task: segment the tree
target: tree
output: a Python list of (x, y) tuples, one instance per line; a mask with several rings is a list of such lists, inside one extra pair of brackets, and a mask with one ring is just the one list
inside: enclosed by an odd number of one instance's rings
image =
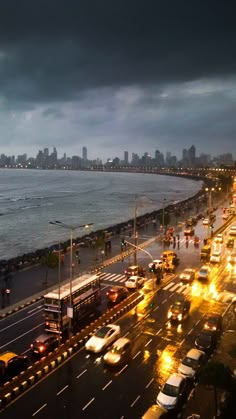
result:
[(46, 267), (46, 270), (44, 284), (47, 284), (47, 281), (49, 269), (53, 269), (58, 266), (58, 260), (59, 256), (58, 253), (54, 252), (49, 252), (41, 258), (41, 265)]
[(229, 368), (222, 363), (218, 362), (210, 361), (203, 367), (200, 373), (200, 378), (199, 383), (204, 385), (208, 385), (213, 387), (214, 394), (215, 408), (215, 418), (217, 418), (218, 412), (218, 405), (217, 390), (230, 390), (232, 386), (232, 374)]

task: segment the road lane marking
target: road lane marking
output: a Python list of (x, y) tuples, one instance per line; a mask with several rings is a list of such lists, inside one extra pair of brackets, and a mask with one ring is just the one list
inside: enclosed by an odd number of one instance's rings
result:
[(164, 286), (163, 290), (167, 290), (175, 283), (173, 282), (169, 283), (165, 288)]
[(47, 403), (42, 406), (36, 411), (32, 414), (32, 417), (36, 416), (37, 414), (38, 413), (47, 406)]
[(76, 378), (78, 379), (79, 378), (86, 372), (87, 372), (87, 369), (84, 370), (84, 371), (79, 374)]
[(176, 290), (180, 285), (178, 282), (177, 284), (173, 286), (170, 290), (171, 292)]
[(151, 341), (152, 343), (152, 339), (150, 339), (144, 346), (144, 347), (148, 346)]
[(41, 306), (36, 307), (33, 309), (27, 312), (28, 313), (30, 314), (31, 313), (41, 308), (43, 308), (43, 305), (39, 305)]
[(154, 380), (154, 378), (152, 378), (146, 386), (145, 388), (147, 389), (151, 384)]
[(153, 311), (156, 311), (159, 307), (158, 305)]
[(41, 323), (35, 327), (31, 329), (24, 333), (25, 334), (20, 335), (14, 339), (1, 346), (0, 349), (1, 349), (10, 344), (21, 338), (29, 333), (34, 330), (40, 327), (44, 324), (46, 323), (43, 322)]
[(59, 395), (69, 387), (69, 385), (66, 385), (65, 387), (60, 390), (57, 394), (57, 397)]
[(102, 388), (103, 392), (112, 382), (112, 380), (111, 380)]
[(128, 364), (126, 364), (119, 372), (115, 374), (117, 376), (121, 374), (128, 366)]
[(142, 352), (140, 351), (139, 350), (133, 358), (134, 359)]
[(156, 337), (162, 330), (162, 328), (160, 329), (156, 332)]
[(183, 285), (175, 292), (180, 293), (186, 288), (186, 285)]
[(86, 410), (86, 409), (95, 399), (95, 397), (93, 397), (82, 409), (82, 411)]
[(192, 332), (193, 330), (193, 327), (188, 333), (189, 336)]
[(167, 301), (167, 297), (165, 300), (163, 300), (161, 304), (163, 304)]
[(180, 342), (179, 347), (182, 346), (183, 342), (184, 344), (185, 339), (184, 339)]
[(134, 401), (130, 406), (131, 407), (133, 407), (139, 399), (141, 396), (140, 395), (138, 396), (137, 397)]
[[(20, 323), (33, 316), (36, 314), (38, 314), (38, 312), (34, 312), (34, 313), (29, 315), (29, 316), (23, 318), (13, 323), (12, 323), (4, 328), (0, 330), (0, 333), (18, 324), (19, 323)], [(41, 312), (44, 309), (40, 309)]]

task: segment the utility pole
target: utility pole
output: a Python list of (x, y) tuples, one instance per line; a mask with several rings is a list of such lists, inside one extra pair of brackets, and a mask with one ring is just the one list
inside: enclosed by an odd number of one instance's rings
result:
[[(137, 249), (138, 241), (137, 223), (137, 195), (135, 195), (135, 199), (134, 216), (134, 244), (136, 249)], [(134, 255), (134, 264), (137, 265), (137, 250), (135, 250)]]

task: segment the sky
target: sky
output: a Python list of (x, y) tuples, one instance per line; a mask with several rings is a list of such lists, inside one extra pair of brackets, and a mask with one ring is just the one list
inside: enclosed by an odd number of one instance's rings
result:
[(157, 149), (165, 154), (167, 150), (181, 159), (183, 149), (195, 144), (197, 155), (204, 153), (214, 155), (231, 152), (236, 159), (236, 35), (235, 12), (236, 6), (235, 1), (201, 0), (0, 0), (0, 154), (15, 155), (26, 153), (34, 158), (39, 149), (56, 147), (60, 158), (65, 151), (67, 156), (82, 155), (82, 147), (87, 146), (89, 159), (123, 158), (125, 150), (141, 154), (148, 152), (152, 157)]

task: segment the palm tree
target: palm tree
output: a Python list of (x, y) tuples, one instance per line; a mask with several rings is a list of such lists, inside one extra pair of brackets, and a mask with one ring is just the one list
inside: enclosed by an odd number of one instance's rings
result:
[(59, 256), (58, 253), (54, 252), (49, 252), (41, 258), (41, 265), (46, 267), (46, 271), (45, 275), (44, 284), (47, 285), (47, 281), (49, 269), (53, 269), (57, 267), (58, 265), (58, 260)]
[(210, 361), (201, 370), (199, 383), (204, 385), (208, 385), (213, 387), (214, 394), (215, 408), (215, 418), (217, 418), (218, 412), (218, 405), (217, 390), (230, 390), (232, 383), (232, 374), (229, 368), (222, 363), (218, 362)]

